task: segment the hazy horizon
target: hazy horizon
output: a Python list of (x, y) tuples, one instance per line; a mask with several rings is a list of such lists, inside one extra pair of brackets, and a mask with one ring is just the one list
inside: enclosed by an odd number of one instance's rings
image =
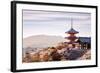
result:
[[(33, 35), (25, 37), (22, 38), (25, 39), (30, 37), (39, 36), (47, 36), (56, 37), (60, 37), (64, 38), (68, 36), (69, 35), (64, 36), (56, 35), (50, 35), (41, 34), (37, 35)], [(90, 36), (79, 36), (75, 35), (78, 37), (92, 37)]]
[(81, 37), (90, 37), (91, 35), (91, 14), (89, 13), (84, 13), (68, 12), (59, 12), (47, 11), (43, 11), (27, 10), (23, 10), (23, 38), (24, 38), (37, 35), (45, 35), (56, 36), (60, 36), (64, 37), (68, 36), (64, 33), (69, 30), (70, 30), (71, 26), (71, 17), (73, 20), (73, 28), (80, 33), (76, 35)]

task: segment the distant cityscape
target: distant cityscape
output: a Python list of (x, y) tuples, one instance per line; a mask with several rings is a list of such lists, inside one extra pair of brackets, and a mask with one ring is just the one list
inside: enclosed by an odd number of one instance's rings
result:
[[(70, 35), (64, 38), (68, 40), (66, 41), (57, 43), (57, 45), (50, 47), (43, 48), (43, 47), (38, 48), (39, 44), (36, 48), (28, 47), (26, 48), (23, 55), (23, 62), (40, 62), (44, 61), (42, 62), (46, 61), (44, 62), (49, 61), (61, 61), (65, 60), (63, 61), (71, 60), (84, 59), (82, 60), (91, 59), (91, 51), (90, 53), (91, 45), (91, 37), (78, 37), (74, 34), (78, 34), (79, 32), (75, 30), (74, 29), (72, 25), (71, 23), (71, 29), (69, 31), (65, 32), (67, 35)], [(84, 56), (85, 54), (85, 58)]]
[[(40, 32), (39, 29), (32, 29), (30, 30), (33, 31), (38, 34), (45, 31), (47, 33), (47, 32), (51, 34), (51, 32), (50, 31), (57, 33), (56, 34), (56, 36), (52, 36), (52, 34), (51, 36), (44, 33), (43, 35), (38, 35), (36, 34), (32, 36), (28, 37), (27, 38), (23, 37), (23, 54), (22, 59), (23, 61), (21, 62), (25, 63), (36, 62), (40, 62), (57, 61), (62, 61), (79, 60), (90, 60), (91, 58), (91, 37), (89, 33), (90, 29), (86, 29), (80, 28), (82, 31), (83, 34), (83, 30), (86, 34), (86, 35), (84, 33), (84, 37), (77, 34), (79, 34), (82, 32), (75, 29), (76, 28), (77, 24), (75, 23), (74, 25), (74, 20), (75, 19), (77, 21), (75, 18), (71, 18), (70, 17), (70, 21), (67, 17), (68, 21), (68, 23), (71, 23), (68, 25), (69, 30), (66, 31), (60, 34), (66, 35), (64, 36), (66, 37), (59, 36), (60, 29), (61, 28), (62, 30), (62, 27), (59, 27), (57, 28), (54, 24), (55, 30), (54, 32), (54, 29), (52, 30), (49, 30), (49, 27), (46, 26), (47, 28), (40, 28), (42, 29)], [(47, 20), (46, 22), (50, 21), (49, 22), (49, 25), (51, 20), (52, 20), (50, 16), (49, 19), (46, 14), (45, 17), (46, 18), (40, 19), (42, 18), (37, 18), (40, 17), (44, 17), (40, 14), (40, 16), (36, 15), (39, 16), (35, 18), (32, 18), (35, 20), (31, 22), (36, 23), (42, 27), (42, 24), (41, 25), (39, 21), (38, 23), (37, 20), (41, 21)], [(90, 28), (90, 17), (89, 14), (86, 14), (86, 17), (83, 17), (85, 21), (83, 22), (87, 23), (85, 22), (89, 23), (89, 25), (86, 25), (86, 27)], [(25, 35), (25, 31), (27, 30), (27, 31), (29, 30), (30, 31), (29, 27), (31, 28), (33, 25), (29, 26), (29, 25), (28, 24), (26, 28), (26, 22), (24, 19), (25, 23), (24, 21), (25, 26), (23, 30), (24, 30), (24, 34), (22, 35)], [(60, 15), (61, 16), (57, 18), (57, 15), (56, 17), (56, 21), (58, 18), (59, 21), (59, 18), (64, 20), (66, 18), (62, 18), (61, 15), (63, 13), (59, 13)], [(73, 16), (78, 15), (80, 14), (77, 13), (71, 13)], [(83, 15), (80, 15), (80, 18), (85, 15), (83, 12)], [(34, 11), (32, 12), (29, 13), (31, 14), (35, 13)], [(51, 12), (43, 12), (47, 14)], [(44, 30), (48, 28), (48, 31), (46, 31)], [(34, 25), (35, 26), (33, 27), (37, 27), (37, 25)], [(26, 33), (29, 35), (30, 32)], [(26, 11), (25, 13), (26, 13), (30, 14)], [(59, 29), (59, 30), (56, 30), (56, 29), (60, 28)], [(53, 18), (54, 20), (54, 16), (53, 14)], [(87, 35), (88, 33), (89, 35), (88, 37)], [(35, 11), (38, 12), (39, 12), (40, 11)], [(28, 19), (30, 19), (29, 16)], [(87, 20), (88, 17), (88, 22)], [(56, 23), (55, 20), (54, 22)], [(41, 24), (42, 23), (44, 22), (41, 22)], [(82, 26), (84, 25), (79, 25)], [(62, 26), (65, 27), (67, 26)], [(58, 37), (57, 35), (58, 32)], [(40, 13), (38, 13), (36, 13), (38, 14)], [(68, 14), (70, 14), (69, 12)], [(36, 31), (34, 30), (38, 30)], [(39, 33), (37, 32), (39, 31)], [(70, 28), (69, 26), (70, 25)], [(51, 26), (50, 28), (51, 29)], [(75, 25), (76, 24), (76, 26)]]

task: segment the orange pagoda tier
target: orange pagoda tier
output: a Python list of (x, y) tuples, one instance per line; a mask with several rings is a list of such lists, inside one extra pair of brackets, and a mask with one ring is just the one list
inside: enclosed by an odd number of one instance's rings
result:
[(69, 40), (69, 42), (67, 42), (72, 44), (76, 42), (75, 40), (79, 38), (75, 36), (77, 35), (75, 34), (79, 33), (79, 32), (73, 29), (72, 18), (71, 21), (71, 29), (69, 31), (65, 32), (68, 36), (69, 33), (69, 36), (64, 38)]

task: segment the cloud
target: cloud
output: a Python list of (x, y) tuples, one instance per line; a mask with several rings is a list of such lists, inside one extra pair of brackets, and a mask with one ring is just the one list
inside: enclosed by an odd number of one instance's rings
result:
[(23, 33), (24, 37), (27, 36), (39, 34), (43, 33), (44, 34), (52, 34), (64, 36), (65, 31), (68, 31), (70, 29), (71, 25), (71, 17), (73, 20), (73, 27), (74, 29), (79, 31), (80, 32), (79, 35), (84, 36), (90, 36), (91, 26), (90, 28), (91, 24), (91, 14), (89, 13), (81, 13), (77, 12), (79, 13), (73, 12), (63, 12), (47, 11), (43, 11), (27, 10), (23, 10)]
[(23, 10), (23, 20), (26, 21), (30, 21), (28, 20), (35, 21), (43, 21), (41, 22), (46, 21), (55, 21), (56, 20), (61, 21), (65, 21), (66, 20), (67, 21), (71, 19), (72, 18), (77, 21), (82, 20), (90, 20), (91, 17), (89, 13), (82, 13), (68, 12), (59, 12), (47, 11), (49, 12), (45, 11), (34, 11), (30, 10), (32, 11)]

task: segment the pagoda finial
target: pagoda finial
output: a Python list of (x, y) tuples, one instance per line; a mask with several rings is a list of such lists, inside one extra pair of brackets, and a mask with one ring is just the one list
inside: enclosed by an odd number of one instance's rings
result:
[(73, 19), (71, 17), (71, 28), (73, 28)]

